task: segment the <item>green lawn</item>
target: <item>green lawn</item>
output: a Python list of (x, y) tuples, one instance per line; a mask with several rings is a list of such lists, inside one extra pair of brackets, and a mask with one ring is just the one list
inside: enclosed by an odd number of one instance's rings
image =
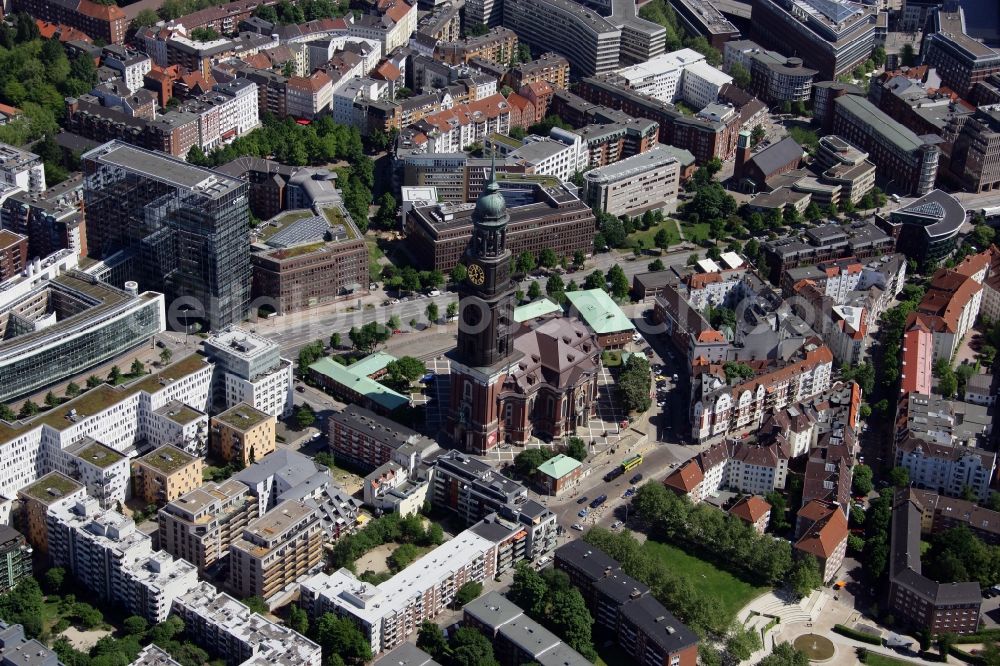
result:
[(709, 223), (705, 222), (701, 222), (696, 224), (682, 224), (685, 237), (688, 241), (696, 243), (709, 239), (710, 231), (711, 228)]
[(644, 248), (648, 249), (656, 247), (654, 239), (657, 233), (661, 228), (666, 229), (670, 239), (669, 244), (672, 246), (680, 243), (680, 235), (676, 221), (672, 219), (666, 219), (662, 223), (652, 226), (647, 230), (634, 232), (627, 237), (627, 246), (634, 247), (637, 240), (642, 240)]
[(911, 666), (914, 662), (895, 658), (874, 653), (870, 651), (866, 655), (864, 663), (868, 666)]
[(701, 559), (690, 555), (678, 548), (661, 542), (647, 540), (641, 547), (654, 554), (658, 559), (667, 563), (669, 569), (681, 576), (685, 576), (709, 596), (719, 600), (728, 618), (734, 618), (739, 610), (756, 597), (766, 592), (769, 588), (753, 586)]

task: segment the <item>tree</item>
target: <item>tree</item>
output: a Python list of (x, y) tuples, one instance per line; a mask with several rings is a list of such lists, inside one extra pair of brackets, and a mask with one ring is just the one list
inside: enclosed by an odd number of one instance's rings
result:
[(894, 467), (889, 473), (888, 477), (890, 484), (897, 488), (904, 488), (908, 486), (910, 482), (909, 472), (907, 468), (901, 467)]
[(346, 665), (359, 666), (372, 659), (371, 648), (361, 631), (349, 620), (345, 618), (339, 618), (331, 613), (325, 613), (318, 620), (316, 624), (316, 640), (322, 648), (325, 657), (329, 659), (331, 655), (339, 655)]
[(588, 275), (584, 282), (584, 289), (590, 290), (591, 289), (606, 289), (606, 284), (607, 284), (605, 276), (601, 271), (595, 270)]
[(330, 337), (329, 342), (330, 347), (335, 350), (341, 347), (342, 339), (340, 332), (333, 332)]
[(134, 359), (130, 367), (130, 374), (133, 376), (137, 376), (145, 373), (145, 366), (143, 362), (138, 359)]
[(541, 575), (531, 567), (529, 563), (522, 561), (517, 564), (508, 596), (511, 601), (531, 616), (535, 616), (543, 612), (545, 608), (545, 599), (548, 587)]
[(307, 613), (298, 604), (291, 604), (289, 607), (289, 614), (287, 624), (290, 628), (299, 633), (305, 635), (309, 632), (309, 618)]
[(756, 145), (766, 137), (766, 131), (762, 125), (758, 125), (753, 128), (751, 135), (751, 141), (753, 145)]
[(628, 279), (620, 265), (616, 264), (607, 272), (606, 278), (610, 284), (610, 293), (615, 297), (621, 299), (627, 297), (629, 292), (629, 284)]
[(661, 259), (657, 258), (657, 259), (653, 261), (648, 264), (647, 268), (649, 272), (657, 272), (665, 270), (665, 266)]
[(902, 46), (900, 57), (900, 64), (904, 66), (912, 66), (914, 62), (914, 48), (912, 44), (907, 43)]
[(725, 641), (725, 649), (728, 654), (739, 661), (749, 659), (752, 654), (763, 647), (760, 635), (756, 629), (752, 627), (747, 627), (735, 622), (730, 628)]
[(396, 222), (398, 210), (398, 204), (391, 192), (387, 191), (380, 196), (378, 203), (379, 208), (375, 218), (376, 225), (383, 229), (391, 229), (396, 227)]
[(60, 400), (53, 391), (49, 391), (46, 395), (44, 399), (45, 404), (49, 407), (54, 407), (60, 405)]
[(981, 248), (986, 248), (993, 242), (995, 235), (995, 230), (991, 227), (985, 224), (977, 224), (973, 230), (972, 237), (976, 244)]
[(427, 373), (427, 369), (425, 364), (417, 358), (409, 356), (403, 356), (387, 364), (386, 369), (387, 374), (397, 377), (408, 383), (414, 381)]
[(297, 405), (295, 411), (295, 421), (299, 429), (304, 429), (314, 424), (316, 420), (316, 416), (312, 407), (307, 404)]
[(94, 388), (101, 385), (105, 381), (94, 375), (87, 377), (86, 384), (88, 388)]
[(648, 362), (644, 357), (637, 355), (631, 355), (626, 362), (619, 376), (618, 387), (619, 395), (627, 411), (642, 413), (649, 409), (651, 405), (650, 390), (651, 381)]
[(538, 262), (542, 267), (551, 268), (558, 264), (558, 257), (552, 248), (544, 248), (539, 255)]
[(551, 583), (549, 587), (550, 597), (546, 617), (552, 630), (558, 635), (571, 647), (585, 657), (593, 661), (596, 657), (592, 642), (592, 627), (593, 619), (579, 590), (571, 586), (564, 590), (552, 591)]
[(759, 666), (809, 666), (810, 661), (807, 655), (803, 652), (787, 642), (783, 642), (774, 646), (773, 651), (756, 664)]
[(462, 585), (458, 590), (454, 598), (454, 607), (462, 607), (476, 599), (483, 593), (483, 587), (482, 583), (474, 581), (469, 581)]
[(248, 607), (252, 612), (263, 615), (267, 613), (269, 609), (264, 599), (255, 595), (247, 597), (242, 600), (242, 603)]
[(28, 418), (38, 413), (40, 407), (30, 400), (26, 400), (22, 405), (18, 417), (22, 419)]
[(170, 349), (165, 348), (160, 351), (159, 357), (162, 365), (168, 365), (171, 360), (173, 355)]
[(654, 242), (657, 247), (665, 250), (669, 248), (670, 242), (671, 240), (669, 232), (664, 228), (660, 228), (656, 233), (654, 237)]
[(621, 219), (607, 213), (600, 213), (598, 216), (598, 227), (607, 245), (614, 248), (622, 247), (626, 244), (627, 234), (624, 225)]
[(787, 503), (784, 495), (778, 492), (770, 492), (765, 497), (766, 501), (771, 504), (770, 525), (775, 532), (782, 532), (787, 530), (791, 527), (787, 520)]
[(847, 547), (852, 553), (859, 554), (863, 553), (865, 542), (862, 536), (851, 534), (848, 538)]
[(584, 462), (586, 460), (588, 453), (587, 447), (583, 439), (576, 437), (570, 437), (565, 454), (570, 457), (575, 459), (580, 462)]
[(451, 653), (451, 663), (455, 666), (500, 666), (494, 656), (492, 646), (488, 639), (475, 629), (462, 627), (454, 632), (450, 645)]
[(864, 464), (859, 464), (854, 467), (853, 474), (852, 486), (855, 494), (866, 496), (874, 489), (873, 480), (873, 473), (871, 468)]
[(8, 404), (0, 404), (0, 419), (4, 420), (9, 422), (15, 420), (17, 417), (15, 413)]
[(64, 582), (65, 582), (66, 572), (62, 567), (51, 567), (45, 573), (44, 578), (45, 586), (51, 593), (58, 594), (62, 589)]
[(748, 70), (742, 64), (737, 62), (732, 64), (729, 71), (730, 76), (732, 76), (736, 86), (744, 90), (748, 90), (751, 83), (751, 76)]
[(549, 449), (526, 449), (517, 455), (514, 460), (515, 468), (519, 474), (525, 477), (533, 475), (539, 466), (554, 455)]
[(440, 316), (439, 309), (438, 305), (432, 301), (426, 306), (425, 313), (427, 318), (430, 323), (435, 323), (439, 320)]
[(128, 635), (133, 636), (140, 636), (145, 634), (149, 627), (148, 621), (144, 617), (133, 615), (126, 618), (123, 622), (123, 627)]
[(530, 283), (528, 290), (528, 297), (533, 300), (539, 298), (542, 293), (541, 288), (539, 282), (536, 280)]
[(789, 584), (793, 592), (800, 598), (807, 596), (815, 589), (822, 586), (823, 582), (818, 563), (815, 557), (811, 555), (806, 555), (797, 559), (789, 575)]
[(156, 12), (150, 9), (145, 9), (138, 12), (133, 22), (133, 27), (138, 28), (149, 27), (155, 25), (160, 19)]
[(523, 251), (518, 256), (516, 262), (516, 268), (517, 272), (524, 274), (530, 273), (536, 266), (536, 261), (534, 255), (528, 251)]
[(546, 282), (546, 294), (548, 295), (558, 302), (562, 302), (565, 298), (565, 285), (560, 275), (556, 274), (552, 274)]
[(122, 373), (120, 369), (116, 364), (111, 369), (109, 373), (108, 378), (109, 382), (113, 385), (117, 385), (121, 381), (122, 377)]
[(948, 662), (948, 655), (957, 638), (954, 633), (945, 633), (939, 634), (935, 642), (942, 662)]
[(453, 283), (460, 284), (464, 282), (467, 278), (467, 267), (463, 264), (459, 263), (451, 270), (451, 279)]
[(458, 301), (453, 301), (447, 304), (446, 311), (446, 316), (449, 320), (457, 316), (458, 310)]
[(574, 267), (579, 268), (583, 266), (585, 262), (585, 257), (584, 253), (580, 250), (575, 250), (573, 258), (573, 263)]
[(410, 543), (405, 543), (396, 548), (390, 556), (386, 560), (391, 572), (399, 572), (406, 568), (419, 557), (420, 552), (414, 544)]
[(394, 329), (384, 326), (376, 322), (370, 322), (363, 325), (359, 328), (353, 327), (349, 330), (348, 336), (353, 346), (360, 351), (367, 353), (373, 352), (379, 344), (386, 342), (391, 336)]
[(421, 624), (418, 634), (417, 643), (417, 647), (431, 655), (437, 661), (443, 661), (447, 655), (449, 650), (447, 641), (441, 628), (433, 622), (425, 619)]

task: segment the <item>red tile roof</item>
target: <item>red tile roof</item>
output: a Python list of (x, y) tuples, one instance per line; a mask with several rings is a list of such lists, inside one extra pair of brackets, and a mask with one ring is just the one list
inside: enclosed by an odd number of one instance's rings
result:
[(407, 3), (400, 1), (394, 4), (385, 11), (385, 15), (387, 16), (397, 23), (401, 22), (406, 16), (412, 8)]
[(844, 512), (835, 504), (813, 500), (801, 509), (797, 515), (812, 521), (812, 524), (795, 545), (796, 549), (813, 555), (822, 560), (828, 559), (848, 537), (848, 524)]
[(691, 492), (701, 483), (704, 478), (701, 468), (695, 459), (691, 459), (667, 477), (663, 482), (667, 487), (672, 489), (681, 494), (687, 494)]
[(754, 495), (749, 497), (745, 497), (730, 509), (729, 513), (752, 524), (757, 522), (761, 518), (769, 513), (772, 507), (769, 503), (757, 495)]

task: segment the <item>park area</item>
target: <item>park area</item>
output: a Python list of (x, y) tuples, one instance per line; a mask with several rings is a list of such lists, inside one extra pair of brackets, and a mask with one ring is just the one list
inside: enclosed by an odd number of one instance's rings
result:
[(752, 585), (702, 559), (689, 555), (677, 547), (653, 540), (647, 540), (642, 544), (642, 549), (652, 554), (677, 576), (687, 578), (693, 583), (708, 597), (717, 599), (722, 606), (727, 618), (726, 624), (735, 618), (738, 612), (756, 597), (768, 591), (767, 587)]

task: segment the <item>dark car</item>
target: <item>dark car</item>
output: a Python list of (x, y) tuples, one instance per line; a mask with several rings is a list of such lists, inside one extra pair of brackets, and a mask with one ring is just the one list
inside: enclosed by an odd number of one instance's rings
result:
[(607, 499), (607, 495), (600, 495), (591, 502), (590, 505), (591, 508), (596, 508), (602, 505)]
[(620, 467), (618, 467), (613, 470), (607, 473), (603, 478), (605, 482), (609, 482), (617, 478), (622, 475), (625, 471)]
[(629, 480), (630, 485), (635, 485), (643, 479), (643, 477), (642, 473), (639, 473), (635, 475)]
[(583, 504), (587, 502), (588, 501), (588, 497), (586, 496), (582, 496), (584, 497), (579, 498), (576, 503), (579, 504)]

